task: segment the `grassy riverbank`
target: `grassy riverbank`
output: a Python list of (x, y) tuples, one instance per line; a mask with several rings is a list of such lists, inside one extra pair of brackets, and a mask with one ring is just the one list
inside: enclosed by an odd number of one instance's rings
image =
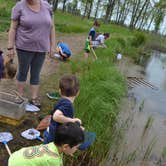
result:
[[(120, 136), (118, 128), (116, 124), (119, 112), (119, 106), (121, 103), (121, 99), (126, 95), (126, 88), (125, 79), (117, 70), (115, 66), (116, 56), (117, 53), (121, 53), (125, 56), (129, 56), (137, 62), (140, 62), (140, 55), (147, 55), (147, 48), (161, 47), (162, 49), (166, 48), (166, 39), (162, 37), (135, 31), (131, 31), (126, 28), (111, 24), (105, 25), (101, 23), (101, 27), (97, 31), (104, 32), (110, 32), (111, 36), (106, 42), (107, 49), (98, 48), (95, 51), (99, 59), (95, 61), (93, 57), (90, 57), (86, 62), (82, 56), (83, 51), (79, 54), (74, 56), (72, 60), (66, 63), (61, 63), (60, 68), (56, 69), (56, 73), (43, 80), (41, 90), (43, 97), (48, 90), (58, 90), (58, 80), (63, 73), (71, 73), (75, 74), (79, 77), (81, 84), (81, 89), (80, 94), (75, 103), (76, 113), (76, 117), (82, 118), (85, 128), (89, 131), (95, 131), (97, 134), (97, 139), (93, 146), (86, 152), (78, 154), (78, 159), (74, 158), (76, 165), (84, 160), (85, 164), (98, 165), (105, 160), (107, 157), (111, 148), (116, 148), (115, 143)], [(87, 34), (94, 21), (92, 20), (83, 20), (79, 17), (64, 13), (59, 11), (55, 13), (55, 23), (56, 31), (63, 33), (70, 33), (72, 34), (77, 33), (81, 35), (83, 34)], [(9, 28), (11, 7), (14, 3), (9, 0), (0, 0), (0, 10), (5, 12), (0, 13), (0, 31), (7, 31)], [(42, 114), (48, 114), (52, 108), (54, 102), (46, 100), (43, 103)], [(162, 43), (159, 47), (158, 41), (162, 41)], [(77, 47), (77, 41), (75, 41), (75, 47)]]

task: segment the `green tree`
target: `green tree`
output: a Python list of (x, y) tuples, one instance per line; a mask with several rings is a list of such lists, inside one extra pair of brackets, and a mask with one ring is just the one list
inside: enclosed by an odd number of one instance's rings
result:
[(156, 33), (159, 32), (160, 26), (163, 21), (166, 14), (166, 4), (165, 0), (161, 0), (155, 4), (155, 19), (154, 17), (155, 29), (154, 30)]

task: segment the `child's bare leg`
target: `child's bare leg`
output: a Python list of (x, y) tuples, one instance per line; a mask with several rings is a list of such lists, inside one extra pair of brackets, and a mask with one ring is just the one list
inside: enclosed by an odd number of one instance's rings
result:
[(87, 52), (84, 53), (84, 58), (87, 59), (88, 57), (89, 56)]

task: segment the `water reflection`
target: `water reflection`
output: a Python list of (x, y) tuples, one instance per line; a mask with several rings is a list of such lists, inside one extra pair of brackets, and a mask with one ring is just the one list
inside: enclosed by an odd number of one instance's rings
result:
[(155, 51), (152, 54), (151, 58), (149, 60), (145, 69), (145, 79), (161, 89), (162, 90), (166, 91), (166, 54)]
[(138, 111), (140, 106), (143, 103), (142, 111), (145, 111), (153, 113), (158, 113), (163, 116), (166, 117), (166, 54), (158, 52), (153, 52), (151, 57), (149, 60), (145, 69), (145, 80), (158, 87), (160, 89), (158, 90), (154, 90), (150, 88), (141, 86), (137, 86), (130, 90), (129, 89), (129, 94), (133, 94), (135, 97), (137, 105), (136, 108)]
[(156, 90), (152, 90), (152, 89), (140, 86), (136, 86), (138, 87), (135, 87), (129, 91), (129, 94), (133, 94), (136, 100), (136, 106), (135, 108), (137, 111), (141, 109), (138, 108), (143, 104), (142, 109), (141, 111), (145, 111), (150, 112), (155, 114), (158, 113), (163, 116), (166, 117), (166, 108), (165, 110), (166, 104), (166, 92), (164, 91)]

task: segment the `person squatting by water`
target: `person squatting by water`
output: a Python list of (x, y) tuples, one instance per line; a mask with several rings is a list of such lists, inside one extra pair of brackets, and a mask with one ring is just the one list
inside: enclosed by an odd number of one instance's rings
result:
[(44, 145), (45, 144), (35, 146), (27, 147), (25, 147), (13, 153), (10, 157), (8, 162), (8, 166), (28, 166), (32, 165), (37, 166), (61, 166), (63, 165), (62, 156), (63, 153), (67, 155), (73, 156), (73, 155), (80, 145), (84, 140), (84, 133), (82, 129), (75, 123), (69, 122), (61, 125), (56, 128), (56, 136), (51, 143)]

